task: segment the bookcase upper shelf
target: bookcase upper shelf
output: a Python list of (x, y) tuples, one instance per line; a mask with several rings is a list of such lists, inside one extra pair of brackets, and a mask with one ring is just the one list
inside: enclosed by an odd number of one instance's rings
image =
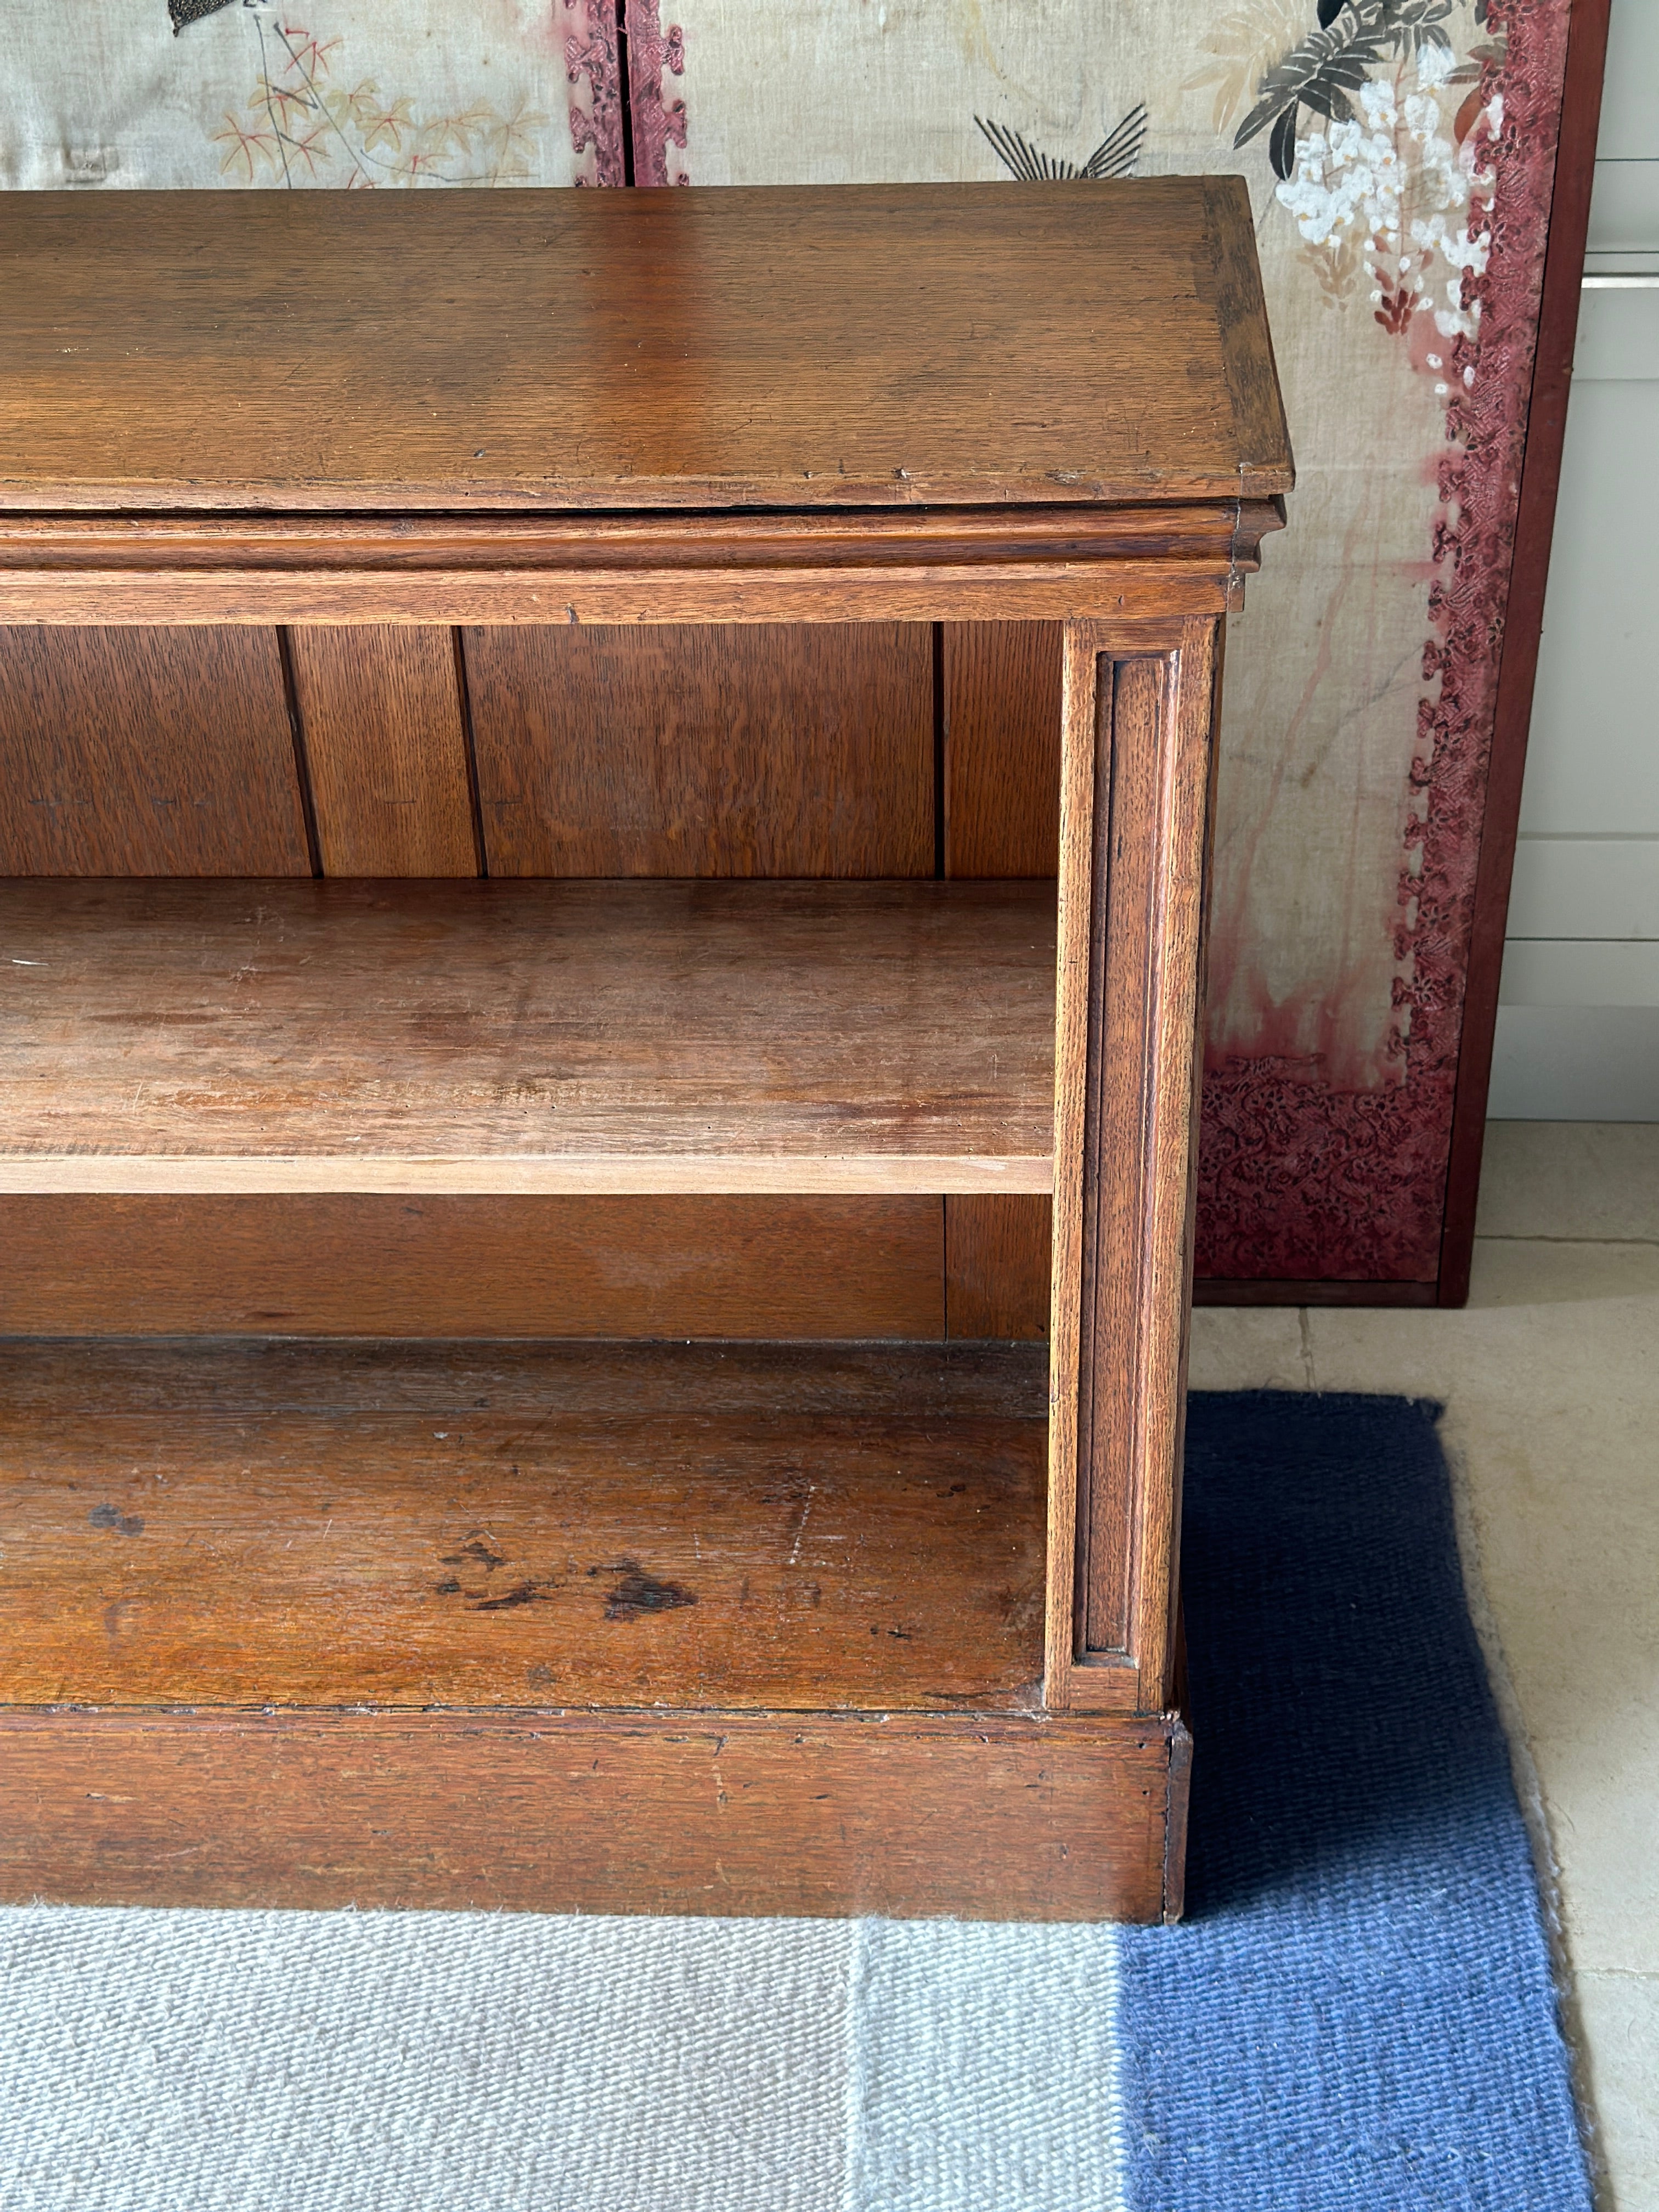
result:
[(34, 880), (0, 884), (0, 1192), (1036, 1192), (1051, 1188), (1055, 948), (1054, 886), (1019, 883), (706, 881), (423, 883)]
[(851, 507), (1269, 499), (1293, 481), (1242, 179), (1214, 177), (1091, 184), (603, 191), (8, 194), (0, 197), (0, 507), (24, 513), (161, 511), (368, 513)]

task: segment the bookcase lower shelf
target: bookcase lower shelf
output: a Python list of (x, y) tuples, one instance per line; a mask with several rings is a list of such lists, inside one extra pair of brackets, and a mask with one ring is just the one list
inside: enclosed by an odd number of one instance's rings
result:
[(79, 1902), (487, 1906), (546, 1910), (1158, 1918), (1176, 1909), (1186, 1739), (1171, 1717), (1070, 1717), (1041, 1711), (1047, 1409), (1044, 1347), (121, 1342), (0, 1345), (0, 1468), (8, 1632), (0, 1674), (0, 1893)]

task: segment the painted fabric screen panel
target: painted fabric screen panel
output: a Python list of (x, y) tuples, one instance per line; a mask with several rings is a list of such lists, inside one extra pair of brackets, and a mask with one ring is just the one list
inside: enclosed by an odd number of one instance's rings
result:
[(3, 112), (0, 113), (0, 188), (375, 187), (622, 183), (623, 172), (615, 15), (608, 0), (476, 0), (463, 11), (439, 0), (399, 0), (396, 7), (301, 0), (292, 8), (245, 0), (0, 0), (0, 49), (7, 57)]

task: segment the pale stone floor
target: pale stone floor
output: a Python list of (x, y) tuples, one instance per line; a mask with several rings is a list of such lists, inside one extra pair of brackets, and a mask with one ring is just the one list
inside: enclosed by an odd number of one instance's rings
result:
[(1557, 1910), (1566, 2011), (1593, 2131), (1603, 2212), (1659, 2212), (1659, 1124), (1504, 1123), (1489, 1127), (1471, 1299), (1467, 1310), (1200, 1309), (1195, 1316), (1192, 1381), (1199, 1388), (1261, 1387), (1407, 1393), (1444, 1402), (1443, 1433), (1460, 1492), (1466, 1571)]

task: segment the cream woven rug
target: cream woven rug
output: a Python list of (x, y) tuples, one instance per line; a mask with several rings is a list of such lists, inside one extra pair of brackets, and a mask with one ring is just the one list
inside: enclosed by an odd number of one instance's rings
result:
[(934, 1923), (593, 1919), (472, 1915), (65, 1911), (0, 1911), (0, 2207), (16, 2212), (1115, 2212), (1122, 2202), (1114, 2074), (1116, 1931)]

